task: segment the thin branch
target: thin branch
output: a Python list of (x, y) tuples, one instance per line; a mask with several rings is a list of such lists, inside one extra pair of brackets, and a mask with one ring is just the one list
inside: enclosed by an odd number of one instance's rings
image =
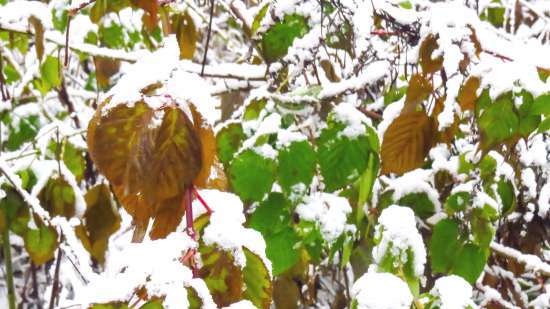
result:
[(203, 57), (202, 66), (200, 75), (204, 77), (204, 71), (207, 59), (207, 56), (209, 48), (210, 41), (212, 30), (212, 24), (214, 12), (215, 5), (215, 1), (211, 0), (210, 3), (210, 13), (208, 26), (206, 42), (205, 49)]

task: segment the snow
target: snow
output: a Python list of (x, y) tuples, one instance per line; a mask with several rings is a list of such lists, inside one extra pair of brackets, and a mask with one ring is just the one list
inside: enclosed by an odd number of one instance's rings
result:
[(377, 273), (370, 270), (362, 276), (353, 284), (351, 292), (352, 296), (357, 302), (357, 309), (409, 309), (413, 300), (413, 296), (406, 283), (398, 277), (389, 273)]
[(409, 194), (414, 193), (425, 193), (434, 206), (436, 211), (441, 208), (441, 204), (439, 200), (439, 194), (432, 184), (433, 180), (433, 171), (421, 169), (417, 169), (406, 173), (399, 177), (391, 179), (387, 178), (383, 178), (387, 185), (386, 191), (393, 190), (392, 199), (396, 201)]
[(379, 79), (385, 77), (389, 70), (389, 64), (384, 61), (378, 61), (371, 64), (357, 77), (352, 77), (348, 79), (326, 85), (323, 85), (323, 88), (319, 95), (320, 99), (334, 97), (338, 95), (342, 94), (347, 91), (351, 91), (358, 90), (363, 88), (367, 85), (373, 83)]
[[(169, 234), (165, 239), (155, 240), (146, 240), (142, 243), (130, 243), (118, 251), (109, 251), (106, 261), (105, 270), (103, 274), (94, 280), (82, 291), (77, 291), (77, 298), (83, 306), (95, 303), (104, 303), (112, 301), (128, 301), (139, 287), (144, 286), (149, 297), (166, 297), (163, 308), (187, 308), (187, 293), (184, 287), (191, 285), (192, 273), (190, 269), (182, 264), (179, 260), (183, 253), (190, 249), (195, 247), (195, 242), (184, 232)], [(212, 306), (213, 302), (211, 298), (203, 300), (206, 304)]]
[(302, 220), (317, 222), (320, 228), (321, 233), (327, 242), (332, 243), (344, 232), (352, 226), (346, 224), (347, 220), (347, 215), (351, 213), (351, 207), (345, 198), (329, 193), (317, 192), (305, 197), (304, 196), (304, 201), (296, 207), (296, 212)]
[[(392, 205), (383, 210), (379, 218), (375, 233), (377, 239), (380, 239), (379, 243), (372, 249), (373, 258), (376, 263), (381, 263), (385, 256), (388, 252), (404, 265), (408, 262), (412, 263), (415, 274), (419, 277), (423, 274), (426, 261), (426, 249), (421, 236), (416, 227), (416, 222), (414, 213), (410, 208), (396, 205)], [(408, 261), (407, 253), (408, 249), (412, 251), (413, 261)]]
[(51, 12), (46, 4), (38, 1), (26, 1), (20, 0), (9, 2), (2, 6), (0, 6), (0, 22), (11, 24), (13, 23), (27, 25), (29, 17), (33, 16), (39, 19), (45, 29), (53, 28)]
[(550, 182), (547, 182), (547, 183), (543, 185), (539, 193), (538, 206), (539, 208), (538, 213), (539, 217), (543, 218), (547, 217), (550, 213)]
[(478, 308), (472, 300), (472, 287), (461, 276), (451, 275), (437, 279), (431, 292), (431, 294), (437, 297), (436, 305), (437, 305), (442, 309), (459, 309)]
[[(270, 272), (271, 270), (271, 263), (265, 254), (266, 243), (260, 233), (252, 229), (243, 227), (245, 220), (242, 201), (236, 195), (216, 190), (200, 190), (199, 193), (213, 211), (210, 218), (209, 224), (205, 227), (202, 239), (206, 245), (217, 245), (222, 249), (232, 253), (236, 263), (241, 267), (245, 267), (246, 263), (246, 258), (243, 249), (244, 246), (260, 257)], [(205, 209), (199, 201), (195, 200), (193, 204), (194, 209)], [(197, 211), (196, 216), (202, 213)]]
[(342, 135), (352, 139), (362, 135), (366, 135), (366, 129), (365, 125), (370, 122), (365, 115), (357, 109), (351, 104), (346, 102), (344, 102), (334, 107), (333, 112), (333, 116), (335, 120), (341, 123), (346, 125), (346, 126), (343, 132), (341, 132)]

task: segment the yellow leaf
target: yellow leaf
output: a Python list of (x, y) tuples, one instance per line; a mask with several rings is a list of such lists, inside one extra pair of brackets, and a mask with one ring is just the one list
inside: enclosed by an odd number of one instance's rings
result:
[(185, 14), (181, 15), (174, 16), (173, 21), (173, 25), (180, 50), (180, 59), (192, 59), (196, 48), (197, 36), (197, 32), (196, 27), (192, 18), (186, 11)]
[(402, 174), (422, 166), (424, 159), (433, 145), (435, 132), (435, 124), (432, 117), (428, 117), (424, 111), (419, 111), (400, 115), (392, 122), (385, 132), (381, 149), (382, 169), (382, 174), (393, 173)]

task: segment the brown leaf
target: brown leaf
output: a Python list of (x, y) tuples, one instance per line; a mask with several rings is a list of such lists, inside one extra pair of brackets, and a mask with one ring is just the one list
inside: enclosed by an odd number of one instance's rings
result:
[(287, 276), (280, 276), (274, 280), (273, 300), (275, 305), (275, 308), (280, 309), (298, 309), (298, 302), (300, 298), (300, 291), (295, 281), (291, 278)]
[(185, 213), (185, 207), (181, 203), (181, 198), (177, 197), (165, 202), (165, 204), (157, 213), (154, 219), (153, 225), (150, 234), (150, 238), (154, 240), (157, 239), (164, 238), (176, 229), (182, 220), (182, 218)]
[[(107, 111), (102, 111), (108, 99), (99, 109), (90, 123), (88, 131), (88, 144), (90, 153), (99, 170), (111, 183), (116, 196), (127, 211), (134, 219), (137, 228), (136, 241), (144, 234), (149, 219), (167, 211), (165, 208), (173, 209), (175, 201), (181, 200), (186, 188), (192, 184), (202, 168), (202, 146), (200, 137), (193, 124), (184, 112), (178, 107), (174, 105), (165, 106), (154, 110), (142, 101), (137, 102), (131, 107), (125, 104), (118, 105)], [(172, 214), (180, 216), (181, 211)]]
[(202, 147), (201, 153), (202, 155), (202, 167), (193, 182), (195, 186), (201, 187), (205, 187), (209, 180), (212, 170), (214, 162), (217, 161), (217, 146), (215, 134), (210, 126), (206, 122), (202, 116), (192, 107), (191, 109), (193, 117), (193, 121), (195, 130), (198, 134)]
[(427, 99), (432, 91), (433, 87), (432, 83), (424, 76), (420, 74), (414, 74), (411, 78), (407, 90), (405, 102), (403, 109), (401, 113), (404, 114), (416, 111), (418, 107), (423, 101)]
[(434, 59), (432, 57), (433, 53), (439, 46), (437, 42), (437, 37), (430, 33), (424, 40), (421, 44), (419, 52), (419, 61), (421, 65), (424, 74), (432, 74), (438, 71), (442, 68), (443, 62), (443, 56), (440, 56)]
[(159, 6), (158, 1), (146, 0), (132, 0), (133, 5), (137, 6), (145, 11), (145, 13), (142, 18), (145, 28), (150, 32), (154, 30), (158, 23), (158, 16)]
[(196, 49), (197, 36), (198, 38), (196, 27), (192, 18), (186, 11), (183, 15), (179, 15), (173, 16), (173, 25), (172, 27), (175, 31), (176, 36), (180, 50), (180, 59), (192, 59)]
[(433, 145), (435, 134), (435, 124), (433, 118), (429, 117), (422, 111), (418, 111), (400, 115), (392, 122), (385, 132), (381, 149), (382, 167), (382, 174), (394, 173), (401, 174), (415, 169), (423, 165), (424, 159)]
[(43, 57), (44, 51), (44, 31), (45, 33), (44, 27), (40, 19), (36, 17), (32, 14), (29, 18), (29, 24), (34, 28), (35, 44), (36, 51), (37, 55), (37, 58), (41, 61)]
[(110, 84), (110, 78), (114, 75), (119, 72), (120, 66), (120, 61), (102, 57), (95, 57), (93, 58), (96, 71), (96, 79), (99, 86), (104, 89), (108, 88)]
[[(458, 130), (459, 118), (454, 114), (454, 120), (452, 124), (448, 127), (447, 127), (442, 131), (437, 131), (437, 139), (436, 137), (437, 142), (441, 142), (449, 144), (453, 141), (456, 134)], [(437, 118), (439, 114), (443, 111), (446, 98), (445, 96), (437, 99), (435, 102), (434, 108), (431, 117), (435, 121), (434, 127), (437, 128), (439, 127)]]
[(336, 73), (334, 68), (332, 64), (329, 60), (324, 59), (320, 61), (320, 64), (328, 80), (332, 82), (338, 82), (341, 80), (340, 79)]
[(475, 51), (476, 56), (480, 57), (479, 56), (483, 50), (483, 49), (480, 42), (478, 38), (475, 30), (472, 26), (468, 25), (471, 31), (470, 39), (474, 45)]
[(462, 111), (471, 110), (475, 109), (475, 103), (477, 99), (477, 91), (480, 85), (480, 78), (473, 76), (468, 78), (465, 83), (461, 88), (459, 92), (457, 97), (457, 101), (461, 107)]

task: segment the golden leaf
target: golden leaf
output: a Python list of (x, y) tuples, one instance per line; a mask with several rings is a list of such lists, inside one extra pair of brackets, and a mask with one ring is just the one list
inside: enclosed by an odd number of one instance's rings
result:
[(417, 168), (422, 165), (426, 156), (433, 145), (435, 132), (435, 123), (432, 118), (422, 111), (418, 111), (400, 115), (392, 122), (385, 132), (381, 149), (382, 169), (381, 174), (393, 173), (402, 174)]

